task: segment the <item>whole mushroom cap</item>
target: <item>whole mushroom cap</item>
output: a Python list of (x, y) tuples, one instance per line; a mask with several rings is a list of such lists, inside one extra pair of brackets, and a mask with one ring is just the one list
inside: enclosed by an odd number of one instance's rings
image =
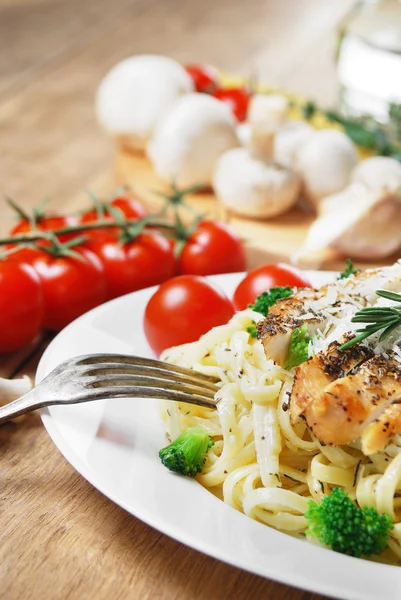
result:
[(342, 190), (348, 185), (352, 171), (358, 162), (358, 157), (356, 149), (353, 143), (344, 133), (335, 130), (323, 129), (314, 132), (299, 148), (296, 159), (296, 169), (303, 179), (307, 197), (316, 205), (320, 199)]
[(157, 174), (164, 179), (170, 182), (174, 180), (178, 185), (184, 187), (194, 185), (210, 185), (217, 159), (227, 150), (239, 145), (236, 129), (237, 122), (229, 107), (217, 99), (205, 94), (196, 93), (186, 95), (179, 99), (157, 128), (153, 137), (148, 146), (148, 155)]
[(276, 132), (274, 143), (274, 160), (279, 163), (290, 167), (295, 168), (297, 154), (299, 150), (313, 134), (315, 130), (309, 125), (302, 121), (297, 121), (293, 120), (286, 123)]
[(161, 119), (181, 96), (194, 90), (192, 79), (179, 63), (168, 57), (153, 55), (139, 55), (125, 59), (113, 67), (106, 75), (100, 84), (96, 95), (95, 108), (97, 117), (101, 125), (111, 134), (122, 137), (127, 145), (135, 149), (143, 149)]
[(297, 200), (300, 188), (300, 181), (295, 172), (284, 166), (259, 160), (251, 156), (248, 150), (244, 148), (235, 148), (223, 154), (220, 158), (216, 166), (213, 183), (216, 194), (224, 205), (240, 215), (259, 218), (269, 218), (283, 213), (293, 206)]

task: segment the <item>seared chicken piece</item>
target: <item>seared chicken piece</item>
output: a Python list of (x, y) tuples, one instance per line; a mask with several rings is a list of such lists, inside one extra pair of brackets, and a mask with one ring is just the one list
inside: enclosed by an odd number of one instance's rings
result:
[(325, 389), (335, 380), (346, 376), (362, 363), (370, 358), (373, 354), (364, 346), (358, 344), (343, 351), (338, 350), (340, 343), (332, 342), (325, 352), (321, 352), (298, 367), (296, 373), (291, 395), (290, 408), (291, 421), (294, 425), (303, 415), (309, 424), (315, 424), (314, 416), (316, 409), (320, 402), (320, 398)]
[[(391, 403), (401, 397), (401, 364), (392, 357), (388, 358), (375, 356), (358, 365), (363, 359), (363, 352), (368, 352), (365, 348), (360, 355), (361, 347), (355, 346), (344, 352), (352, 351), (356, 362), (349, 374), (334, 380), (324, 386), (327, 364), (323, 356), (318, 355), (299, 367), (290, 403), (296, 406), (290, 410), (294, 420), (300, 415), (304, 415), (309, 426), (320, 441), (326, 444), (343, 445), (351, 442), (361, 437), (364, 454), (369, 454), (383, 449), (392, 435), (401, 429), (401, 405)], [(315, 362), (316, 371), (311, 370), (308, 364)], [(314, 387), (311, 378), (317, 383)]]
[(270, 308), (267, 317), (258, 323), (257, 330), (257, 337), (262, 341), (267, 357), (272, 359), (282, 367), (287, 357), (289, 344), (292, 332), (297, 328), (305, 324), (307, 328), (307, 333), (310, 337), (319, 330), (323, 332), (332, 314), (341, 319), (342, 311), (351, 310), (355, 312), (367, 304), (374, 304), (378, 298), (374, 290), (381, 289), (386, 289), (394, 291), (401, 291), (401, 265), (398, 261), (394, 266), (373, 270), (367, 270), (363, 272), (325, 286), (318, 290), (304, 289), (287, 298), (281, 300), (275, 305)]
[(317, 291), (309, 289), (305, 289), (292, 296), (280, 300), (269, 309), (268, 316), (257, 324), (257, 336), (263, 343), (266, 355), (274, 360), (278, 365), (283, 365), (287, 357), (291, 335), (295, 329), (299, 327), (306, 321), (308, 325), (308, 334), (315, 333), (318, 328), (324, 326), (325, 322), (324, 316), (313, 316), (305, 321), (304, 318), (309, 311), (305, 306), (305, 300), (310, 299), (318, 299), (321, 293)]
[(378, 452), (384, 448), (392, 437), (401, 431), (401, 404), (395, 403), (387, 407), (378, 419), (369, 424), (364, 430), (362, 436), (362, 450), (364, 454), (369, 455)]

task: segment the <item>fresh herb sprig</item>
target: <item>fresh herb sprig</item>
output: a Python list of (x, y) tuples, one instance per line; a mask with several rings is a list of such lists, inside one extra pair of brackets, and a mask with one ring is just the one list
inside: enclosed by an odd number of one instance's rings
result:
[[(381, 306), (367, 307), (362, 309), (355, 314), (351, 321), (355, 323), (367, 323), (366, 327), (356, 330), (359, 334), (338, 348), (344, 350), (355, 344), (360, 342), (381, 330), (383, 330), (379, 338), (380, 342), (384, 340), (396, 329), (401, 326), (401, 307), (393, 306)], [(385, 290), (377, 290), (376, 293), (379, 296), (396, 302), (401, 304), (401, 294)]]
[(351, 259), (347, 258), (345, 262), (346, 264), (344, 271), (340, 273), (338, 279), (344, 279), (349, 277), (354, 274), (356, 274), (361, 271), (360, 270), (355, 268), (353, 263)]

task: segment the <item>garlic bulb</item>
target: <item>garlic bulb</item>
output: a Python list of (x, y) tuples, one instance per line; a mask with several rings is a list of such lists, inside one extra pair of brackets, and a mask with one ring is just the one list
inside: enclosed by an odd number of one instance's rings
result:
[[(22, 378), (14, 379), (10, 379), (0, 378), (0, 406), (5, 405), (13, 401), (29, 392), (33, 387), (31, 379), (25, 374)], [(17, 422), (23, 419), (25, 417), (21, 416), (16, 418), (12, 420)]]
[(168, 57), (153, 55), (138, 55), (126, 59), (116, 65), (106, 74), (97, 91), (96, 100), (96, 115), (101, 125), (110, 133), (120, 138), (125, 145), (134, 150), (144, 149), (154, 130), (161, 119), (181, 96), (194, 90), (192, 79), (179, 63)]
[(223, 154), (217, 163), (213, 181), (213, 185), (217, 196), (225, 206), (240, 215), (259, 218), (269, 218), (283, 213), (293, 206), (297, 200), (301, 182), (295, 172), (283, 166), (276, 164), (270, 164), (252, 157), (248, 150), (244, 148), (235, 148)]
[(390, 157), (376, 156), (360, 162), (353, 170), (351, 176), (351, 181), (363, 183), (370, 189), (384, 189), (391, 191), (401, 190), (401, 163), (395, 159)]
[(179, 99), (171, 110), (159, 125), (148, 147), (148, 155), (157, 174), (164, 179), (170, 182), (174, 180), (178, 186), (207, 185), (212, 184), (212, 177), (217, 159), (228, 149), (238, 146), (239, 142), (236, 132), (236, 120), (228, 106), (211, 96), (197, 93), (187, 95)]
[(340, 191), (348, 185), (352, 171), (358, 162), (358, 157), (356, 149), (353, 143), (344, 133), (334, 130), (317, 130), (299, 147), (296, 157), (296, 169), (304, 181), (305, 191), (307, 197), (316, 207), (322, 198)]
[(373, 260), (381, 259), (390, 255), (401, 247), (401, 226), (400, 195), (389, 191), (368, 189), (364, 184), (356, 182), (351, 184), (339, 193), (328, 198), (325, 207), (325, 212), (314, 221), (309, 230), (305, 242), (296, 255), (296, 261), (302, 266), (315, 267), (320, 266), (320, 258), (328, 256), (328, 249), (340, 255), (356, 259)]

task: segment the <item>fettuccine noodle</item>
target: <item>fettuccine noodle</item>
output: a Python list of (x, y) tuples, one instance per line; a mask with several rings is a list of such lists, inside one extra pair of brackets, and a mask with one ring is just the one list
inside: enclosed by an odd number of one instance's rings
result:
[(197, 478), (200, 483), (222, 498), (226, 503), (250, 517), (277, 529), (304, 538), (307, 521), (304, 515), (308, 508), (308, 500), (313, 499), (318, 502), (335, 487), (341, 487), (362, 506), (371, 506), (390, 515), (395, 525), (387, 549), (377, 560), (401, 564), (401, 435), (397, 435), (384, 451), (369, 457), (363, 454), (356, 443), (341, 447), (322, 446), (303, 423), (292, 425), (289, 417), (288, 400), (294, 377), (294, 373), (285, 370), (266, 357), (262, 344), (249, 333), (247, 329), (264, 317), (249, 309), (236, 314), (228, 324), (213, 329), (196, 342), (166, 350), (161, 359), (218, 377), (221, 381), (221, 386), (216, 396), (220, 398), (217, 411), (187, 404), (171, 402), (163, 402), (167, 436), (172, 441), (186, 428), (201, 424), (215, 440), (215, 444), (209, 451), (203, 471)]

